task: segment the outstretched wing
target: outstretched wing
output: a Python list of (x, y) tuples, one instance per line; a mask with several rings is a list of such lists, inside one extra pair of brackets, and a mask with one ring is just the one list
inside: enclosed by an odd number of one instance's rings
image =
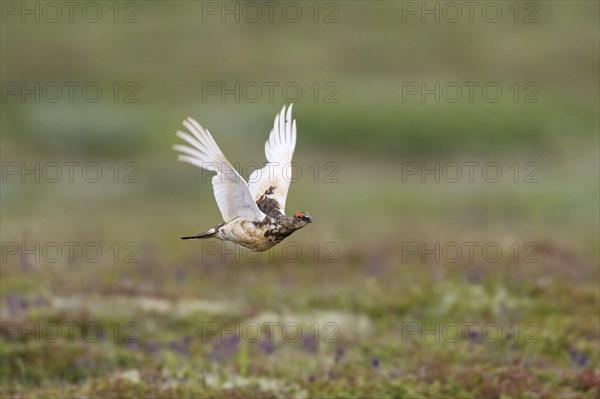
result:
[(191, 146), (176, 144), (172, 148), (180, 153), (177, 159), (216, 173), (212, 180), (215, 198), (222, 215), (224, 221), (228, 222), (238, 217), (259, 221), (263, 220), (265, 215), (258, 207), (250, 193), (247, 183), (237, 172), (228, 161), (208, 131), (192, 118), (188, 118), (182, 123), (193, 135), (180, 131), (176, 134)]
[(276, 115), (273, 128), (265, 145), (265, 151), (267, 162), (266, 166), (253, 172), (249, 179), (250, 192), (254, 200), (257, 201), (260, 209), (271, 216), (280, 216), (284, 214), (286, 199), (292, 175), (292, 167), (291, 163), (296, 143), (296, 121), (292, 119), (292, 104), (289, 108), (283, 107), (280, 113)]

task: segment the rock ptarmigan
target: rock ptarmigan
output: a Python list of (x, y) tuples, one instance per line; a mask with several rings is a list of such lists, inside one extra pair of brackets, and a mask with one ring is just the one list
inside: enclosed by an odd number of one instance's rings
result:
[(292, 119), (292, 104), (286, 109), (285, 105), (275, 118), (274, 125), (265, 146), (267, 163), (263, 168), (255, 170), (250, 176), (248, 184), (225, 157), (208, 130), (204, 129), (198, 122), (188, 117), (183, 123), (190, 133), (178, 131), (176, 135), (190, 145), (175, 144), (172, 149), (180, 152), (178, 159), (216, 173), (212, 179), (215, 198), (223, 218), (224, 222), (204, 232), (181, 239), (194, 239), (215, 238), (226, 241), (231, 241), (250, 250), (259, 251), (267, 250), (301, 228), (313, 221), (307, 212), (297, 212), (292, 216), (286, 216), (284, 212), (285, 204), (291, 178), (291, 162), (296, 142), (296, 121)]

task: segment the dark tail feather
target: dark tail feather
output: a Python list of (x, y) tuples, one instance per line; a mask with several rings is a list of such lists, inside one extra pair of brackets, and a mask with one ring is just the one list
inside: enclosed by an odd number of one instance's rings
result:
[(202, 233), (200, 233), (194, 236), (181, 237), (181, 239), (185, 240), (190, 239), (202, 239), (214, 237), (218, 230), (217, 228), (212, 228), (207, 231)]

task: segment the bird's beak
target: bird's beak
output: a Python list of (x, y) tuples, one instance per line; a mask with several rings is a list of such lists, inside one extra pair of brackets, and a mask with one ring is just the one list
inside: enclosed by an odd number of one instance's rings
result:
[(312, 217), (308, 216), (308, 223), (312, 223)]

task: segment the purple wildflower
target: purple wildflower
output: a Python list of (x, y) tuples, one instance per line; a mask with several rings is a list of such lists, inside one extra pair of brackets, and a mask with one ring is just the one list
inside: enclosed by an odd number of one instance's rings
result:
[(318, 351), (318, 346), (314, 336), (308, 335), (306, 335), (302, 337), (302, 345), (304, 349), (308, 352), (313, 353), (317, 353)]
[(260, 341), (259, 346), (267, 355), (269, 355), (273, 353), (275, 349), (275, 346), (273, 342), (272, 343), (270, 339), (264, 339)]
[(341, 360), (345, 355), (345, 349), (342, 347), (336, 347), (335, 354), (335, 361), (337, 362)]
[(579, 352), (573, 349), (570, 349), (569, 352), (570, 357), (574, 364), (578, 365), (579, 366), (585, 366), (587, 363), (589, 359), (587, 355), (585, 353)]
[(376, 368), (378, 368), (380, 365), (380, 359), (377, 357), (375, 357), (371, 359), (371, 365)]
[(9, 311), (14, 314), (18, 313), (27, 309), (28, 305), (27, 301), (20, 296), (16, 294), (8, 294), (6, 298), (6, 299), (8, 303)]

